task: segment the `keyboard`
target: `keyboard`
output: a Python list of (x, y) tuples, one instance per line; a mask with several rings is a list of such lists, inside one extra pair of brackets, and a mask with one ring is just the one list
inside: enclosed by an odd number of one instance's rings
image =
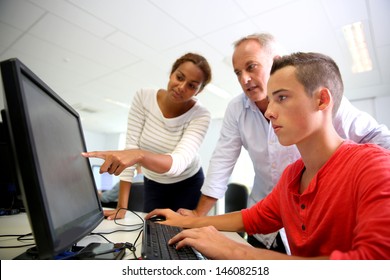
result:
[(149, 220), (145, 220), (143, 233), (142, 254), (142, 259), (159, 260), (203, 260), (208, 259), (191, 247), (185, 247), (178, 250), (172, 245), (168, 245), (168, 241), (174, 236), (178, 233), (182, 231), (182, 228), (178, 227), (160, 224)]

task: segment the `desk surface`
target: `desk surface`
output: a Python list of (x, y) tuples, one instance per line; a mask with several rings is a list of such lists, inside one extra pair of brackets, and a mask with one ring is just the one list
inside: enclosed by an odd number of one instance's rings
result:
[[(92, 233), (99, 233), (112, 242), (118, 243), (121, 242), (129, 242), (134, 244), (142, 228), (142, 222), (139, 217), (133, 213), (128, 211), (125, 218), (117, 221), (109, 220), (103, 220), (99, 226)], [(5, 216), (0, 216), (0, 235), (22, 235), (31, 233), (31, 230), (26, 213), (15, 214), (17, 215)], [(4, 260), (8, 259), (12, 259), (26, 251), (30, 247), (23, 247), (19, 248), (0, 248), (0, 259)], [(26, 244), (30, 244), (34, 242), (33, 240), (19, 241), (17, 240), (17, 236), (12, 236), (8, 237), (0, 237), (0, 247), (13, 246), (18, 246)], [(92, 242), (96, 242), (103, 243), (107, 242), (104, 238), (98, 235), (88, 235), (78, 242), (78, 246), (84, 246)], [(233, 239), (240, 242), (246, 242), (236, 232), (224, 232), (224, 234)], [(136, 249), (135, 253), (137, 257), (141, 257), (142, 233), (135, 245)], [(126, 249), (125, 259), (131, 259), (135, 256)], [(143, 218), (146, 215), (143, 213), (136, 213)]]

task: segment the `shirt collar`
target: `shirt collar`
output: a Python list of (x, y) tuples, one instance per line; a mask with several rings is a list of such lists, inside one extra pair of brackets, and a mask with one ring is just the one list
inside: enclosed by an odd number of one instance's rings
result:
[(252, 109), (252, 111), (259, 111), (259, 110), (255, 103), (248, 98), (245, 93), (242, 93), (244, 97), (244, 105), (245, 109)]

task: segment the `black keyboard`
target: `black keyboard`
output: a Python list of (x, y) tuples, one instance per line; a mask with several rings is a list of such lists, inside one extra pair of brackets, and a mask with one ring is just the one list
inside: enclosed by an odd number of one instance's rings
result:
[(205, 257), (193, 248), (189, 247), (185, 247), (178, 250), (173, 246), (168, 245), (168, 241), (175, 235), (181, 231), (182, 231), (182, 228), (178, 227), (160, 224), (149, 220), (145, 220), (144, 227), (143, 237), (142, 252), (142, 259), (161, 260), (201, 260), (206, 259)]

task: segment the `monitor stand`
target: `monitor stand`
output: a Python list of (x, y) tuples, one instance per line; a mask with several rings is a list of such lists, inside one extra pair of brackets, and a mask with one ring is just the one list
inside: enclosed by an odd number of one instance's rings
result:
[[(127, 247), (125, 243), (91, 243), (84, 247), (77, 246), (73, 246), (71, 250), (67, 251), (56, 256), (54, 259), (61, 260), (119, 260), (123, 259)], [(33, 247), (28, 249), (22, 254), (16, 257), (15, 259), (22, 260), (27, 260), (40, 259), (39, 254), (37, 247)]]

